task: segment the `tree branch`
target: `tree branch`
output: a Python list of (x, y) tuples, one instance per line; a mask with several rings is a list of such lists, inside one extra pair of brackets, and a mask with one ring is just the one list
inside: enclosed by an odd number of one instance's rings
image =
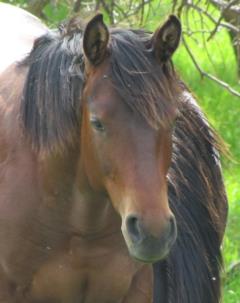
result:
[(220, 9), (222, 10), (226, 10), (227, 9), (232, 11), (238, 14), (240, 13), (240, 5), (236, 5), (234, 5), (238, 3), (239, 4), (239, 0), (236, 0), (230, 1), (231, 5), (229, 7), (229, 2), (228, 2), (221, 0), (209, 0), (210, 2), (211, 3), (216, 6)]
[(44, 18), (43, 10), (46, 5), (51, 1), (49, 0), (30, 0), (28, 4), (28, 6), (27, 6), (29, 11), (36, 16), (38, 16), (40, 18)]
[[(134, 10), (130, 11), (129, 12), (124, 14), (123, 16), (124, 17), (119, 20), (118, 19), (118, 23), (122, 22), (125, 19), (127, 19), (131, 17), (132, 16), (133, 16), (139, 12), (140, 9), (141, 11), (143, 4), (144, 6), (148, 4), (149, 4), (154, 0), (143, 0), (142, 3), (141, 3), (134, 8)], [(118, 8), (119, 10), (119, 5)]]
[(204, 77), (208, 78), (213, 81), (220, 85), (221, 86), (233, 95), (239, 97), (240, 97), (240, 92), (237, 91), (230, 86), (230, 85), (223, 81), (208, 73), (202, 70), (202, 69), (199, 65), (189, 47), (184, 38), (183, 39), (183, 44), (191, 59), (194, 65), (200, 74), (202, 78)]
[(73, 12), (78, 13), (79, 12), (81, 7), (81, 2), (83, 1), (79, 0), (76, 0), (74, 4), (73, 11)]
[[(216, 33), (221, 23), (221, 22), (224, 18), (224, 14), (223, 11), (220, 15), (220, 16), (215, 26), (215, 27), (210, 35), (207, 40), (208, 41), (210, 41)], [(239, 0), (233, 0), (228, 3), (227, 4), (225, 7), (221, 7), (222, 12), (223, 10), (225, 11), (226, 9), (226, 11), (230, 9), (235, 3), (239, 2)]]
[[(197, 6), (192, 3), (187, 2), (186, 6), (190, 8), (192, 8), (199, 12), (199, 13), (203, 14), (207, 17), (208, 17), (210, 21), (211, 21), (215, 24), (217, 24), (218, 21), (210, 14), (205, 10), (200, 7)], [(220, 26), (228, 29), (237, 33), (240, 33), (240, 29), (233, 25), (225, 22), (221, 22), (219, 25), (220, 28)]]

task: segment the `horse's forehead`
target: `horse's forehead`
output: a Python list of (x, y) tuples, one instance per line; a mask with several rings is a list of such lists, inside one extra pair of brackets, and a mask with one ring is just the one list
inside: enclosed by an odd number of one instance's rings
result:
[(110, 67), (108, 63), (107, 62), (95, 68), (89, 73), (86, 83), (85, 90), (85, 94), (88, 100), (93, 103), (95, 101), (101, 104), (101, 103), (107, 105), (109, 102), (109, 105), (113, 105), (115, 100), (120, 98), (119, 97), (115, 88), (113, 84), (111, 75), (110, 71)]
[(87, 98), (88, 110), (94, 114), (96, 114), (99, 118), (110, 120), (114, 119), (116, 124), (118, 120), (117, 116), (118, 118), (125, 116), (126, 116), (127, 113), (128, 117), (130, 111), (126, 104), (110, 85), (108, 85), (106, 80), (106, 82), (105, 86), (104, 84), (99, 85), (97, 89), (92, 91), (91, 94), (87, 95), (86, 98)]

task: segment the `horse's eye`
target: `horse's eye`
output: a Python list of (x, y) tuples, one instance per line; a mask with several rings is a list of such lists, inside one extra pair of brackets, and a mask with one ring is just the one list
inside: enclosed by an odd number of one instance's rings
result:
[(91, 117), (90, 120), (90, 122), (93, 128), (98, 131), (101, 132), (103, 132), (105, 129), (103, 124), (99, 119), (95, 117)]

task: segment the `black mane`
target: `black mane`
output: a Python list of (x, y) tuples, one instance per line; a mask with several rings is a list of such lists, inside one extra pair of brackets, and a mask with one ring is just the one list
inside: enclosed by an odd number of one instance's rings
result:
[(65, 34), (64, 27), (60, 30), (51, 32), (37, 39), (30, 54), (20, 65), (20, 67), (25, 66), (29, 68), (25, 84), (21, 106), (21, 114), (25, 129), (30, 138), (34, 148), (48, 150), (65, 148), (66, 143), (71, 143), (78, 133), (80, 120), (81, 102), (80, 94), (83, 84), (83, 58), (81, 42), (82, 38), (82, 30), (77, 28), (75, 29), (74, 33)]

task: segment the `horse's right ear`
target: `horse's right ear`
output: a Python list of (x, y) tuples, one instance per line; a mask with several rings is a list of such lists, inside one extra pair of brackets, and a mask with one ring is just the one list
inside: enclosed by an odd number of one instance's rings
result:
[(154, 54), (157, 60), (161, 63), (168, 61), (171, 57), (177, 48), (179, 44), (181, 36), (181, 24), (179, 20), (176, 16), (172, 15), (171, 15), (165, 23), (158, 29), (157, 29), (153, 35), (152, 40), (152, 46)]
[(104, 59), (106, 55), (107, 51), (107, 47), (109, 39), (109, 32), (107, 27), (104, 23), (102, 14), (98, 14), (90, 20), (85, 29), (85, 30), (83, 38), (83, 48), (85, 57), (90, 64), (94, 66), (95, 66), (101, 63)]

